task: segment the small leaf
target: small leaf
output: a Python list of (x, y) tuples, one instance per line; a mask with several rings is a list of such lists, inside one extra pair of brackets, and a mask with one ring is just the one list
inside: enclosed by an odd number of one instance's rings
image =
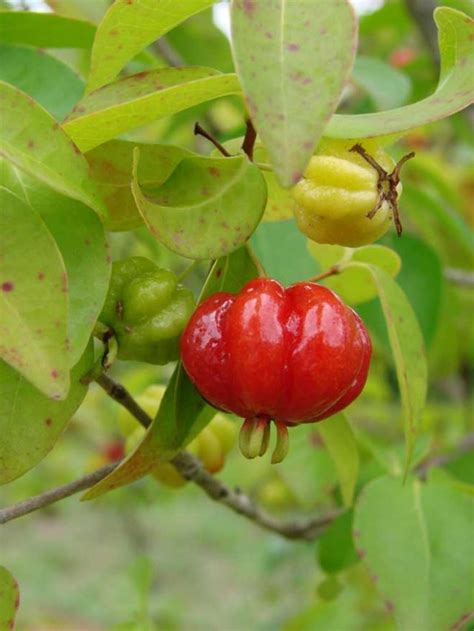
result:
[(359, 55), (355, 62), (353, 74), (354, 81), (366, 91), (373, 101), (377, 109), (382, 110), (399, 107), (403, 105), (408, 101), (411, 91), (411, 81), (409, 77), (401, 71), (376, 58), (367, 56)]
[(349, 507), (352, 503), (355, 486), (357, 481), (359, 469), (359, 454), (355, 437), (352, 429), (344, 414), (340, 413), (320, 423), (317, 427), (334, 462), (338, 475), (344, 505)]
[(90, 151), (85, 155), (90, 167), (90, 177), (95, 183), (97, 189), (108, 208), (109, 215), (104, 221), (106, 229), (110, 231), (120, 231), (131, 230), (144, 224), (136, 204), (130, 186), (133, 170), (133, 149), (138, 146), (140, 153), (140, 158), (138, 168), (138, 183), (144, 191), (158, 187), (165, 182), (182, 159), (196, 155), (185, 149), (170, 145), (139, 144), (122, 140), (112, 140)]
[[(66, 396), (69, 386), (69, 364), (67, 335), (68, 299), (67, 274), (61, 254), (53, 238), (37, 212), (5, 188), (0, 188), (0, 233), (4, 235), (0, 287), (0, 300), (2, 315), (0, 330), (0, 356), (49, 397), (62, 399)], [(47, 299), (47, 308), (38, 308), (38, 305), (44, 305)]]
[(0, 445), (0, 484), (4, 484), (18, 478), (37, 464), (49, 453), (62, 433), (67, 423), (86, 395), (88, 387), (81, 384), (80, 380), (92, 367), (94, 359), (92, 342), (90, 343), (81, 359), (71, 372), (71, 386), (67, 398), (61, 401), (53, 401), (38, 391), (16, 371), (0, 360), (0, 434), (2, 438)]
[(150, 232), (162, 243), (177, 254), (194, 259), (209, 259), (223, 256), (237, 249), (246, 242), (260, 221), (266, 202), (266, 185), (259, 169), (243, 155), (234, 157), (217, 159), (201, 157), (186, 158), (181, 161), (168, 180), (161, 186), (153, 190), (153, 194), (145, 196), (138, 185), (136, 173), (139, 162), (139, 153), (137, 149), (135, 174), (133, 179), (132, 188), (136, 203)]
[(420, 101), (400, 108), (372, 114), (352, 115), (334, 115), (324, 131), (325, 136), (341, 138), (360, 138), (382, 136), (407, 130), (445, 118), (463, 109), (474, 101), (474, 91), (472, 83), (472, 66), (474, 62), (474, 50), (472, 43), (474, 28), (474, 20), (459, 11), (445, 7), (439, 7), (433, 12), (438, 29), (439, 44), (441, 59), (441, 73), (438, 87), (434, 94)]
[(186, 2), (176, 2), (172, 0), (116, 0), (107, 12), (98, 27), (92, 51), (91, 62), (91, 68), (88, 85), (88, 92), (97, 89), (112, 81), (129, 60), (151, 43), (162, 36), (185, 19), (212, 5), (214, 0), (186, 0)]
[(95, 33), (95, 26), (89, 22), (62, 16), (52, 13), (45, 13), (29, 11), (0, 11), (0, 41), (6, 43), (22, 44), (42, 48), (76, 48), (87, 49), (92, 46)]
[(82, 81), (71, 68), (59, 60), (42, 50), (16, 46), (0, 45), (0, 79), (15, 86), (33, 98), (57, 119), (61, 121), (83, 94), (84, 85)]
[(84, 203), (100, 214), (106, 212), (106, 208), (98, 198), (88, 178), (88, 167), (84, 158), (62, 130), (52, 116), (27, 95), (11, 85), (0, 81), (0, 116), (2, 123), (0, 127), (0, 156), (5, 158), (30, 175), (40, 180), (58, 192)]
[[(390, 276), (395, 277), (400, 270), (401, 260), (398, 254), (385, 246), (377, 245), (370, 245), (357, 248), (349, 248), (337, 245), (331, 245), (321, 244), (308, 240), (308, 249), (311, 254), (324, 270), (334, 265), (345, 264), (351, 261), (366, 262), (385, 270)], [(378, 294), (371, 278), (371, 272), (363, 267), (349, 266), (344, 268), (343, 272), (335, 276), (325, 279), (323, 283), (338, 294), (345, 302), (355, 305), (371, 300)]]
[(20, 601), (19, 587), (17, 582), (8, 570), (4, 567), (0, 565), (0, 629), (6, 631), (15, 629), (15, 620)]
[(355, 507), (354, 535), (359, 554), (371, 571), (379, 591), (392, 611), (400, 629), (415, 629), (419, 631), (443, 631), (456, 626), (466, 614), (472, 612), (472, 586), (474, 582), (474, 540), (472, 532), (473, 499), (450, 484), (431, 481), (426, 485), (415, 479), (410, 479), (403, 485), (401, 480), (386, 477), (375, 480), (366, 487)]
[(63, 125), (65, 131), (82, 151), (88, 151), (126, 131), (219, 97), (239, 93), (240, 87), (237, 78), (234, 74), (221, 74), (212, 69), (196, 67), (188, 68), (163, 68), (147, 72), (143, 72), (123, 79), (89, 94), (77, 104)]
[(234, 62), (244, 91), (250, 115), (267, 150), (270, 161), (282, 186), (290, 187), (300, 179), (327, 122), (337, 105), (342, 88), (351, 68), (355, 52), (357, 34), (355, 16), (348, 2), (341, 0), (337, 2), (296, 0), (234, 0), (231, 7)]
[(370, 272), (377, 291), (383, 312), (396, 369), (404, 416), (404, 422), (406, 449), (405, 474), (409, 468), (415, 441), (420, 425), (426, 399), (427, 387), (427, 363), (423, 337), (414, 312), (403, 291), (387, 272), (380, 268), (370, 264), (351, 262), (347, 267), (356, 267), (365, 266)]
[[(179, 362), (170, 380), (156, 417), (141, 442), (125, 461), (103, 480), (97, 484), (81, 498), (85, 500), (93, 499), (109, 491), (132, 482), (149, 473), (161, 461), (171, 459), (176, 452), (193, 438), (212, 419), (216, 409), (209, 407), (196, 390)], [(199, 299), (201, 300), (218, 291), (237, 292), (246, 282), (259, 275), (259, 271), (247, 247), (243, 247), (228, 256), (219, 259), (213, 264)]]

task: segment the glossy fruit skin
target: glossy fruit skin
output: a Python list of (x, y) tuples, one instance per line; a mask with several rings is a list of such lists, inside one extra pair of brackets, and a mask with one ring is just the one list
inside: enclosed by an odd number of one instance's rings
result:
[[(299, 229), (307, 236), (318, 243), (335, 244), (351, 247), (357, 247), (374, 242), (386, 233), (392, 222), (392, 210), (386, 200), (371, 219), (366, 216), (377, 204), (379, 194), (377, 189), (378, 175), (374, 168), (357, 153), (348, 151), (355, 142), (346, 143), (334, 144), (311, 158), (304, 177), (293, 189), (292, 193), (297, 205), (295, 217)], [(384, 150), (368, 143), (364, 143), (370, 150), (370, 154), (387, 172), (391, 172), (395, 166), (395, 162)], [(396, 190), (401, 193), (400, 183)]]
[(110, 286), (100, 318), (101, 322), (113, 329), (118, 342), (118, 355), (120, 359), (141, 361), (153, 364), (163, 365), (178, 358), (179, 352), (179, 338), (196, 304), (191, 291), (179, 284), (175, 275), (169, 271), (158, 267), (155, 263), (143, 257), (132, 257), (113, 264)]
[(290, 425), (323, 420), (350, 404), (360, 393), (366, 381), (371, 355), (371, 340), (360, 318), (328, 288), (311, 282), (298, 283), (286, 289), (274, 279), (260, 278), (249, 282), (238, 295), (218, 293), (205, 300), (195, 311), (181, 338), (181, 357), (185, 370), (204, 398), (217, 408), (234, 413), (246, 419), (260, 417)]

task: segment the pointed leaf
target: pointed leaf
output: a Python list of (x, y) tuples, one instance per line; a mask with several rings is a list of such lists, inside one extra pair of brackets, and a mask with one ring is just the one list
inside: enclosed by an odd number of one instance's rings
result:
[(103, 221), (108, 231), (121, 231), (130, 230), (143, 225), (143, 220), (139, 212), (133, 196), (130, 184), (132, 179), (133, 167), (133, 149), (138, 146), (140, 153), (140, 158), (138, 166), (138, 184), (145, 190), (158, 187), (165, 182), (182, 159), (196, 155), (185, 149), (170, 145), (139, 144), (122, 140), (113, 140), (101, 145), (90, 151), (85, 155), (90, 167), (90, 177), (94, 180), (97, 189), (108, 208), (109, 216)]
[[(61, 399), (66, 396), (69, 386), (69, 364), (67, 335), (68, 299), (67, 274), (61, 254), (53, 238), (38, 213), (16, 196), (4, 188), (0, 188), (0, 216), (2, 240), (2, 262), (0, 274), (0, 300), (2, 316), (0, 327), (0, 356), (23, 375), (40, 390), (52, 398)], [(47, 299), (47, 308), (43, 307)]]
[(403, 131), (445, 118), (463, 109), (474, 101), (474, 89), (472, 79), (472, 68), (474, 61), (474, 49), (472, 42), (474, 31), (474, 20), (459, 11), (445, 7), (440, 7), (435, 10), (434, 16), (439, 32), (439, 43), (441, 59), (441, 73), (438, 87), (434, 94), (420, 101), (400, 108), (373, 114), (351, 115), (334, 115), (324, 131), (325, 136), (344, 138), (358, 138), (382, 136)]
[(91, 68), (88, 85), (88, 92), (97, 89), (112, 81), (128, 61), (147, 46), (187, 18), (212, 5), (214, 0), (186, 0), (186, 2), (177, 2), (173, 0), (116, 0), (107, 12), (98, 27), (92, 51), (91, 62)]
[(5, 158), (27, 173), (40, 180), (58, 192), (84, 203), (99, 213), (106, 213), (106, 208), (98, 198), (88, 178), (88, 167), (86, 161), (50, 114), (31, 98), (13, 86), (0, 81), (0, 118), (2, 122), (0, 129), (0, 156)]
[(178, 68), (162, 68), (128, 77), (91, 93), (78, 103), (63, 125), (65, 131), (82, 151), (88, 151), (122, 133), (163, 117), (170, 115), (219, 97), (239, 93), (240, 87), (235, 74), (221, 74), (212, 69), (196, 67), (188, 68)]
[(343, 86), (352, 66), (356, 44), (356, 20), (350, 4), (344, 0), (329, 2), (325, 0), (234, 0), (232, 4), (232, 36), (234, 60), (242, 85), (251, 117), (268, 152), (270, 161), (281, 184), (288, 188), (300, 179), (327, 122), (337, 105)]
[[(159, 461), (171, 459), (181, 447), (189, 442), (214, 416), (215, 410), (206, 404), (192, 384), (179, 362), (171, 378), (156, 417), (141, 442), (125, 461), (107, 477), (92, 488), (83, 496), (84, 500), (93, 499), (111, 490), (132, 482), (149, 473)], [(259, 270), (248, 248), (244, 247), (214, 262), (199, 299), (203, 300), (217, 291), (226, 291), (237, 292), (245, 283), (259, 275)]]
[(382, 308), (395, 364), (404, 417), (406, 451), (405, 472), (409, 470), (415, 439), (419, 429), (426, 399), (427, 387), (427, 363), (423, 337), (414, 312), (404, 292), (388, 273), (381, 268), (371, 264), (351, 262), (346, 267), (365, 267), (370, 271)]
[(472, 535), (473, 498), (448, 483), (432, 482), (423, 485), (419, 480), (410, 479), (403, 485), (401, 480), (386, 477), (375, 480), (366, 487), (355, 508), (354, 532), (355, 543), (360, 555), (376, 579), (377, 588), (392, 611), (399, 629), (415, 629), (419, 631), (438, 631), (461, 628), (463, 617), (467, 621), (473, 608), (472, 587), (474, 583), (474, 539)]
[(86, 49), (91, 47), (93, 42), (96, 28), (92, 23), (85, 21), (62, 16), (52, 13), (48, 13), (28, 11), (0, 11), (0, 41), (6, 43), (23, 44), (36, 47), (47, 48), (77, 48)]
[[(265, 181), (259, 169), (243, 155), (217, 159), (201, 157), (186, 158), (181, 161), (168, 180), (151, 195), (145, 196), (138, 185), (135, 171), (132, 188), (136, 203), (149, 230), (156, 238), (174, 252), (186, 257), (196, 259), (209, 259), (223, 256), (237, 249), (247, 241), (260, 221), (265, 207), (267, 194)], [(139, 150), (136, 154), (136, 172), (139, 162)]]
[[(111, 262), (103, 226), (97, 215), (87, 206), (58, 194), (29, 177), (14, 167), (4, 166), (3, 179), (12, 190), (40, 214), (56, 243), (62, 256), (66, 269), (68, 285), (68, 334), (69, 366), (75, 365), (83, 354), (103, 305), (108, 288), (111, 266)], [(48, 300), (44, 300), (40, 304), (45, 311), (49, 310)]]
[(320, 423), (317, 427), (334, 462), (338, 475), (344, 506), (351, 506), (359, 471), (359, 454), (355, 437), (352, 429), (344, 414), (340, 413)]
[(53, 447), (70, 419), (83, 400), (87, 392), (87, 387), (80, 383), (80, 379), (92, 368), (94, 359), (92, 342), (90, 343), (81, 359), (71, 372), (71, 386), (66, 398), (61, 401), (54, 401), (44, 395), (35, 388), (16, 371), (0, 360), (0, 434), (2, 438), (0, 442), (0, 484), (4, 484), (18, 478), (33, 467), (45, 457)]
[(0, 79), (15, 86), (33, 98), (57, 119), (61, 121), (83, 94), (84, 84), (77, 74), (67, 65), (54, 57), (41, 50), (18, 46), (0, 45)]
[(20, 599), (18, 583), (6, 568), (0, 565), (0, 629), (9, 630), (13, 630), (15, 627), (15, 618), (19, 607)]

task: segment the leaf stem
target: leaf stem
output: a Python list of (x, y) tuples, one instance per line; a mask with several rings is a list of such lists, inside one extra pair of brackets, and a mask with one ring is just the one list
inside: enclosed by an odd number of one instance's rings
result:
[(180, 282), (186, 278), (200, 263), (202, 261), (198, 260), (194, 260), (180, 275), (177, 276), (177, 281)]

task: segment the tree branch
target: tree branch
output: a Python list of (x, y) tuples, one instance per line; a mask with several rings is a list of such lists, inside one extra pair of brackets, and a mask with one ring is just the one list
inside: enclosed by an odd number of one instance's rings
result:
[[(245, 517), (264, 529), (281, 535), (286, 538), (312, 540), (318, 537), (332, 520), (338, 515), (340, 511), (334, 511), (322, 516), (313, 516), (303, 519), (287, 521), (282, 521), (266, 513), (247, 496), (238, 490), (231, 489), (204, 469), (201, 462), (191, 454), (183, 451), (179, 453), (170, 461), (184, 478), (200, 487), (211, 499), (226, 506), (236, 513)], [(91, 487), (112, 472), (120, 463), (120, 461), (106, 466), (75, 481), (0, 510), (0, 525), (13, 520)], [(101, 374), (97, 381), (107, 394), (125, 408), (145, 427), (149, 427), (152, 421), (123, 386), (105, 374)]]
[(467, 286), (474, 287), (474, 272), (469, 271), (460, 269), (452, 268), (446, 268), (444, 271), (444, 275), (446, 279), (458, 285)]

